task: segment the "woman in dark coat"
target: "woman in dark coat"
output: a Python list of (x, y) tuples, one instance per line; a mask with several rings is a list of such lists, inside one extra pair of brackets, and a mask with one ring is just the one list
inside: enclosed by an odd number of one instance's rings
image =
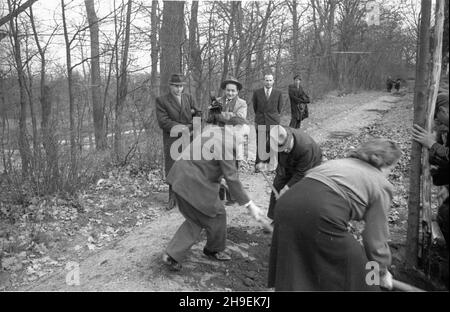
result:
[[(402, 154), (395, 142), (382, 139), (375, 139), (362, 145), (347, 158), (328, 161), (319, 166), (309, 170), (306, 176), (279, 198), (275, 210), (275, 225), (270, 254), (269, 271), (269, 287), (275, 287), (275, 291), (338, 291), (349, 290), (360, 291), (379, 290), (378, 285), (371, 286), (366, 283), (366, 276), (369, 272), (366, 268), (368, 261), (374, 261), (379, 265), (381, 286), (392, 287), (392, 276), (387, 269), (392, 261), (388, 243), (388, 211), (392, 197), (393, 186), (385, 178)], [(365, 228), (362, 234), (364, 249), (347, 229), (350, 220), (365, 220)]]

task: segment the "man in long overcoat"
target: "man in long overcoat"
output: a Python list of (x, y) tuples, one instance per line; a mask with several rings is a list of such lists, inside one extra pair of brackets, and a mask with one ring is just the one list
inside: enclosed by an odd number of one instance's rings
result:
[[(282, 92), (278, 90), (273, 89), (274, 79), (272, 74), (266, 74), (264, 77), (264, 88), (256, 89), (253, 93), (252, 101), (255, 114), (255, 122), (257, 138), (256, 142), (257, 144), (257, 149), (255, 167), (255, 172), (259, 171), (257, 164), (261, 162), (268, 163), (270, 159), (260, 159), (261, 150), (265, 148), (267, 153), (269, 148), (269, 138), (270, 126), (279, 125), (282, 107)], [(260, 142), (260, 131), (258, 126), (265, 126), (265, 142)]]
[[(229, 128), (214, 125), (195, 138), (189, 147), (185, 149), (179, 159), (175, 162), (170, 171), (167, 179), (172, 187), (177, 200), (179, 209), (185, 220), (179, 228), (165, 250), (162, 260), (172, 271), (178, 271), (182, 268), (181, 263), (190, 248), (200, 237), (202, 230), (206, 230), (207, 241), (203, 250), (204, 254), (216, 260), (223, 261), (232, 259), (225, 251), (226, 245), (226, 211), (223, 203), (219, 197), (219, 193), (221, 178), (225, 179), (231, 194), (241, 206), (245, 206), (256, 219), (261, 218), (261, 210), (250, 199), (239, 179), (234, 157), (236, 152), (234, 138), (235, 132)], [(202, 151), (201, 159), (195, 160), (192, 154), (196, 148)], [(210, 155), (203, 155), (208, 151)]]
[(291, 121), (289, 126), (292, 128), (300, 128), (301, 122), (304, 119), (308, 117), (308, 108), (307, 104), (311, 102), (308, 96), (304, 91), (301, 85), (300, 86), (301, 78), (298, 74), (294, 76), (294, 84), (288, 85), (288, 91), (291, 107)]
[[(170, 156), (170, 148), (173, 142), (177, 140), (181, 135), (181, 133), (173, 137), (170, 136), (170, 132), (173, 127), (179, 125), (185, 125), (192, 134), (193, 126), (193, 116), (199, 111), (192, 96), (183, 92), (185, 83), (182, 75), (178, 74), (173, 74), (169, 81), (169, 93), (159, 97), (156, 100), (156, 114), (159, 125), (163, 132), (163, 148), (165, 164), (165, 176), (167, 176), (175, 160)], [(176, 203), (171, 187), (169, 187), (169, 201), (167, 209), (171, 209), (175, 207)]]

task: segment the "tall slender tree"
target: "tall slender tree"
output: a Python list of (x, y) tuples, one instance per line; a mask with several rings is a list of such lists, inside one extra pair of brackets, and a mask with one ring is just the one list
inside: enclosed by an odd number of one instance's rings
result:
[(91, 77), (90, 88), (92, 100), (95, 142), (97, 150), (102, 150), (107, 147), (104, 123), (104, 110), (101, 98), (101, 88), (100, 65), (99, 31), (99, 22), (95, 11), (94, 0), (85, 0), (85, 4), (89, 26), (90, 35), (91, 63), (90, 73)]
[(26, 109), (26, 103), (25, 76), (23, 68), (23, 64), (21, 50), (21, 44), (19, 38), (17, 16), (13, 12), (17, 12), (16, 1), (7, 0), (9, 14), (13, 17), (9, 19), (11, 36), (11, 41), (13, 49), (19, 87), (20, 105), (19, 132), (19, 151), (21, 158), (22, 174), (25, 178), (29, 175), (30, 167), (31, 152), (27, 136), (28, 138), (26, 123), (26, 118), (27, 114)]
[(168, 87), (167, 83), (172, 73), (182, 73), (182, 47), (184, 36), (183, 32), (184, 30), (184, 1), (164, 1), (163, 8), (163, 15), (160, 35), (161, 53), (160, 65), (161, 71), (161, 75), (160, 93), (163, 94), (168, 92)]
[[(426, 106), (428, 94), (427, 85), (428, 79), (429, 46), (430, 36), (429, 32), (431, 15), (431, 0), (423, 0), (421, 4), (420, 35), (419, 36), (415, 85), (414, 104), (414, 123), (424, 127), (425, 123)], [(422, 150), (421, 145), (413, 140), (411, 149), (410, 172), (410, 180), (408, 204), (408, 221), (406, 243), (406, 263), (411, 267), (416, 267), (418, 263), (418, 248), (420, 220), (420, 194), (421, 158)]]
[(69, 40), (69, 36), (67, 27), (66, 12), (66, 8), (65, 1), (61, 0), (62, 19), (64, 36), (66, 51), (66, 58), (67, 78), (69, 101), (69, 125), (70, 147), (70, 176), (72, 181), (76, 177), (77, 173), (77, 159), (76, 136), (74, 108), (75, 108), (74, 98), (73, 83), (73, 71), (71, 55), (71, 40)]
[(117, 161), (121, 162), (124, 155), (122, 137), (122, 126), (123, 110), (128, 90), (128, 56), (130, 41), (130, 37), (132, 0), (128, 0), (127, 4), (127, 8), (125, 30), (125, 35), (123, 44), (122, 57), (121, 61), (118, 90), (118, 97), (116, 101), (115, 112), (114, 150), (116, 157)]

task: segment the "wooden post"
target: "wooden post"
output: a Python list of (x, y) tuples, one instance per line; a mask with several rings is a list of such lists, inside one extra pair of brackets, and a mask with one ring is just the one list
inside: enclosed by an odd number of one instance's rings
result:
[[(443, 29), (444, 15), (444, 1), (436, 1), (434, 34), (432, 62), (432, 66), (430, 74), (430, 81), (427, 107), (426, 108), (426, 118), (425, 129), (431, 133), (432, 130), (434, 119), (435, 104), (439, 87), (441, 71), (442, 51)], [(427, 247), (426, 257), (430, 257), (428, 251), (431, 242), (432, 222), (431, 199), (431, 186), (432, 184), (430, 172), (429, 155), (429, 151), (427, 147), (422, 147), (422, 200), (423, 218), (422, 222), (423, 226), (423, 234), (427, 239)], [(429, 259), (424, 259), (427, 264)]]
[[(408, 222), (406, 244), (406, 253), (405, 255), (406, 265), (410, 267), (417, 267), (418, 253), (419, 228), (420, 216), (420, 187), (421, 165), (421, 145), (412, 140), (410, 171), (410, 185), (408, 203)], [(429, 31), (431, 11), (431, 0), (423, 0), (421, 4), (421, 14), (419, 40), (418, 45), (419, 45), (416, 66), (415, 94), (414, 97), (414, 123), (424, 127), (425, 119), (427, 95), (427, 75), (429, 72), (427, 69), (427, 63), (429, 60)]]

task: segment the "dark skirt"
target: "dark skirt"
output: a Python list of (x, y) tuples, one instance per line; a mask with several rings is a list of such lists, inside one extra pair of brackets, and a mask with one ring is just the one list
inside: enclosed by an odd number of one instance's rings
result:
[(275, 291), (362, 291), (379, 290), (379, 286), (368, 286), (365, 281), (368, 271), (365, 267), (368, 261), (363, 248), (347, 229), (347, 225), (350, 218), (350, 208), (347, 202), (326, 185), (314, 179), (305, 178), (296, 184), (278, 200), (275, 209), (275, 224), (270, 253), (268, 287), (275, 287)]

